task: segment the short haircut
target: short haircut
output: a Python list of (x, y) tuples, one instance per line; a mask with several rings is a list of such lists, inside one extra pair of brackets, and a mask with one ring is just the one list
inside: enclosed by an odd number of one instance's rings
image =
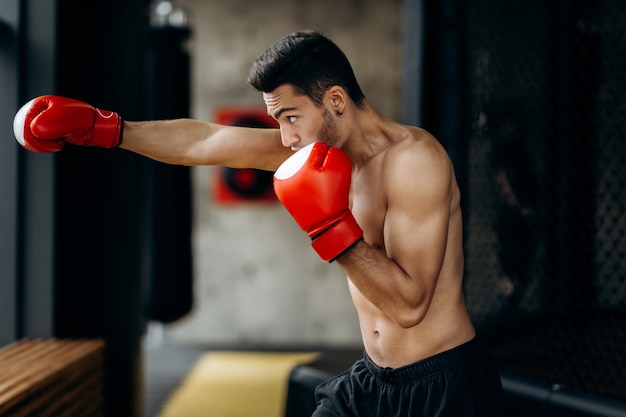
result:
[(332, 41), (318, 32), (312, 31), (293, 33), (279, 40), (262, 54), (252, 65), (247, 81), (258, 91), (268, 93), (285, 84), (292, 85), (296, 94), (306, 95), (318, 106), (322, 106), (324, 95), (329, 88), (336, 85), (343, 87), (351, 99), (358, 107), (362, 106), (364, 96), (355, 76), (352, 68), (346, 56), (340, 48)]

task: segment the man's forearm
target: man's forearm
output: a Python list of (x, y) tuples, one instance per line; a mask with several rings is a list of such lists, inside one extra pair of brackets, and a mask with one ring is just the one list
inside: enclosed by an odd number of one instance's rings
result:
[(210, 123), (188, 119), (177, 119), (175, 120), (151, 121), (135, 122), (125, 121), (124, 124), (122, 141), (120, 147), (144, 156), (166, 163), (180, 165), (199, 165), (212, 163), (207, 158), (206, 153), (202, 151), (203, 142), (210, 134)]
[(374, 248), (362, 239), (352, 248), (336, 260), (351, 281), (366, 299), (382, 311), (391, 319), (404, 327), (411, 327), (421, 320), (427, 304), (425, 287), (419, 278), (410, 276), (394, 261), (389, 258), (383, 249)]

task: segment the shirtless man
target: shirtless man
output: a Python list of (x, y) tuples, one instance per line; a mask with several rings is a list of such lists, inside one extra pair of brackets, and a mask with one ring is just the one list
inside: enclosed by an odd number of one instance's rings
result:
[[(451, 161), (441, 144), (427, 131), (393, 122), (377, 112), (363, 95), (345, 55), (327, 38), (316, 32), (300, 32), (280, 40), (255, 61), (248, 80), (262, 94), (269, 114), (279, 122), (280, 130), (223, 126), (189, 119), (139, 122), (124, 121), (115, 113), (103, 111), (84, 103), (56, 96), (43, 96), (28, 103), (17, 113), (14, 126), (17, 140), (30, 151), (59, 151), (65, 143), (110, 147), (117, 146), (166, 163), (186, 165), (217, 165), (279, 171), (289, 164), (300, 164), (291, 171), (313, 170), (321, 175), (336, 175), (322, 180), (307, 172), (302, 175), (324, 193), (327, 184), (346, 183), (344, 194), (330, 199), (335, 206), (345, 201), (342, 220), (349, 230), (348, 237), (330, 230), (340, 221), (333, 220), (316, 233), (306, 230), (312, 237), (329, 236), (313, 245), (324, 260), (336, 262), (347, 275), (350, 292), (358, 314), (365, 351), (364, 356), (350, 370), (322, 384), (316, 391), (318, 407), (314, 416), (502, 416), (502, 390), (497, 368), (486, 349), (479, 343), (465, 305), (462, 288), (463, 266), (462, 220), (459, 191)], [(301, 226), (311, 217), (325, 218), (324, 207), (291, 207), (306, 198), (322, 198), (300, 189), (302, 184), (283, 186), (281, 181), (294, 181), (289, 176), (275, 181), (277, 194)], [(317, 170), (290, 158), (316, 146), (337, 170)]]

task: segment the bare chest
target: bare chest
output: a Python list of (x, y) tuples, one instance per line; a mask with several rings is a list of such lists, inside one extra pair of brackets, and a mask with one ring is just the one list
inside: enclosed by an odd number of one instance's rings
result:
[(365, 240), (372, 245), (380, 248), (384, 248), (384, 229), (387, 210), (386, 194), (381, 177), (374, 172), (363, 172), (353, 178), (351, 189), (350, 202), (351, 210), (357, 222), (363, 230)]

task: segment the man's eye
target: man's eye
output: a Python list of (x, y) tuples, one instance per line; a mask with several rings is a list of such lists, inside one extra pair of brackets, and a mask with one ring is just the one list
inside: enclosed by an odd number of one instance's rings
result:
[(297, 120), (297, 117), (295, 116), (287, 116), (287, 121), (292, 124)]

